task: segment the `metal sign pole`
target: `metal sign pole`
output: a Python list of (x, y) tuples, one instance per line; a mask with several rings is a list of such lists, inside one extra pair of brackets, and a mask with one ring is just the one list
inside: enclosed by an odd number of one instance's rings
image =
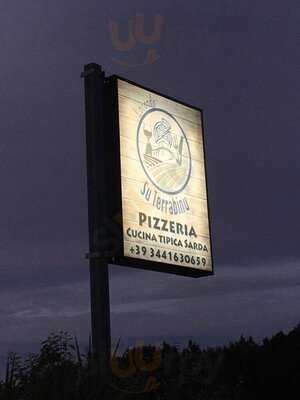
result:
[(106, 154), (104, 135), (105, 135), (104, 106), (104, 73), (99, 65), (95, 64), (89, 64), (84, 67), (82, 75), (84, 79), (85, 91), (86, 129), (87, 161), (88, 210), (89, 216), (89, 252), (88, 257), (90, 261), (91, 312), (93, 357), (96, 363), (101, 385), (106, 383), (110, 373), (111, 349), (110, 322), (109, 283), (108, 266), (107, 262), (101, 253), (101, 240), (103, 240), (105, 232), (103, 227), (105, 218), (107, 214), (107, 198), (105, 194), (107, 176), (105, 161), (107, 159)]

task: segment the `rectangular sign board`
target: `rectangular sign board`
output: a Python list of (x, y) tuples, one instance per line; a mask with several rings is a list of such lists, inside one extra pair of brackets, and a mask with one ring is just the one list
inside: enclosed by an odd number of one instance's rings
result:
[(212, 275), (213, 271), (207, 191), (203, 136), (202, 110), (184, 104), (118, 77), (114, 77), (116, 91), (120, 165), (122, 221), (122, 257), (126, 264), (160, 271), (193, 276)]

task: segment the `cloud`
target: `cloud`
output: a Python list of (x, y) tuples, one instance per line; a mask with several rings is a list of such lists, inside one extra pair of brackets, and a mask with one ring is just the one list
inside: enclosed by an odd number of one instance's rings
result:
[[(137, 271), (121, 267), (111, 266), (110, 289), (112, 330), (114, 336), (122, 332), (125, 336), (165, 334), (171, 336), (175, 331), (177, 336), (201, 334), (204, 330), (207, 336), (218, 328), (219, 338), (222, 342), (222, 332), (235, 332), (239, 335), (242, 331), (262, 333), (271, 331), (278, 325), (286, 326), (297, 322), (300, 299), (299, 291), (300, 279), (300, 267), (296, 262), (284, 265), (277, 265), (240, 267), (221, 267), (214, 277), (195, 279), (145, 271)], [(85, 279), (48, 286), (34, 286), (18, 288), (3, 288), (0, 295), (1, 304), (0, 339), (1, 347), (18, 342), (31, 342), (33, 338), (37, 340), (47, 335), (51, 329), (67, 329), (79, 331), (81, 337), (88, 337), (90, 326), (90, 305), (89, 280)], [(119, 269), (123, 272), (119, 275), (115, 269)]]
[[(121, 335), (123, 345), (132, 344), (137, 340), (156, 342), (186, 343), (189, 338), (196, 340), (204, 346), (224, 344), (236, 339), (242, 334), (251, 335), (259, 340), (278, 331), (291, 328), (299, 322), (300, 292), (300, 264), (291, 262), (284, 264), (257, 265), (237, 267), (223, 266), (216, 269), (216, 276), (196, 279), (114, 266), (110, 266), (110, 292), (112, 339), (113, 345)], [(88, 277), (66, 280), (59, 284), (54, 278), (48, 286), (33, 277), (29, 286), (1, 287), (0, 298), (0, 354), (3, 358), (8, 350), (16, 350), (22, 353), (37, 351), (40, 343), (53, 331), (65, 330), (77, 335), (82, 345), (87, 343), (90, 330), (90, 290)]]
[[(196, 279), (142, 271), (130, 277), (130, 281), (125, 286), (130, 290), (126, 292), (126, 298), (127, 302), (135, 301), (141, 297), (145, 300), (148, 299), (181, 299), (205, 296), (210, 296), (217, 297), (224, 294), (243, 293), (251, 292), (254, 296), (257, 291), (287, 288), (295, 288), (300, 285), (300, 262), (287, 262), (280, 264), (273, 264), (251, 265), (238, 267), (222, 266), (216, 267), (216, 272), (215, 276)], [(127, 281), (125, 276), (116, 276), (113, 281), (116, 284), (111, 289), (114, 295), (122, 297), (122, 292), (116, 289)], [(148, 274), (149, 280), (153, 279), (155, 282), (155, 287), (145, 286), (145, 274)]]

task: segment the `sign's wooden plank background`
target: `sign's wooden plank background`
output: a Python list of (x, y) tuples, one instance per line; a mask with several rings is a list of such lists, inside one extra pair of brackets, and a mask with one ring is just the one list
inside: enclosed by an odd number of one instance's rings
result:
[[(195, 268), (207, 271), (212, 270), (207, 200), (201, 118), (200, 111), (186, 106), (151, 92), (122, 80), (118, 79), (119, 124), (120, 130), (121, 177), (122, 183), (122, 203), (124, 246), (124, 256), (145, 259), (158, 262), (176, 264), (190, 268)], [(137, 133), (139, 123), (144, 113), (152, 108), (154, 103), (156, 108), (163, 109), (174, 117), (184, 132), (188, 142), (191, 156), (191, 175), (186, 187), (179, 193), (172, 195), (159, 190), (149, 179), (145, 172), (138, 154)], [(148, 216), (167, 220), (169, 225), (170, 221), (195, 228), (197, 238), (170, 232), (164, 232), (147, 226), (146, 221), (143, 226), (139, 226), (139, 213), (143, 213)], [(182, 259), (177, 261), (150, 256), (150, 247), (163, 251), (166, 250), (175, 253), (206, 259), (205, 266), (201, 264), (197, 266), (192, 263)], [(183, 213), (175, 215), (170, 213), (169, 209), (159, 209), (152, 203), (155, 195), (166, 201), (177, 201), (186, 199), (190, 208)], [(133, 231), (139, 231), (143, 233), (150, 233), (157, 236), (161, 235), (182, 241), (182, 247), (171, 243), (166, 244), (145, 239), (129, 237), (127, 233), (128, 227)], [(131, 249), (134, 245), (144, 246), (147, 250), (146, 254), (135, 254)], [(145, 136), (139, 135), (139, 148), (144, 148), (148, 142)], [(146, 187), (151, 193), (148, 201), (145, 197), (142, 190)], [(185, 241), (193, 246), (185, 248)], [(152, 102), (149, 107), (149, 98)]]

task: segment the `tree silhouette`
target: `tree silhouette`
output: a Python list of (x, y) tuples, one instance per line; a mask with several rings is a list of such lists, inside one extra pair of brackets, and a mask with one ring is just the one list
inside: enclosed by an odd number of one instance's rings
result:
[(24, 361), (15, 353), (11, 352), (7, 356), (6, 374), (0, 385), (0, 400), (68, 400), (125, 399), (138, 398), (142, 399), (203, 400), (250, 400), (287, 398), (290, 393), (297, 393), (300, 380), (300, 324), (287, 334), (280, 332), (258, 344), (251, 338), (240, 337), (239, 341), (224, 347), (203, 349), (195, 342), (189, 341), (186, 347), (181, 350), (164, 342), (160, 350), (151, 345), (129, 349), (120, 355), (114, 354), (114, 362), (118, 364), (118, 368), (128, 368), (129, 362), (134, 363), (133, 373), (113, 376), (108, 386), (104, 389), (99, 383), (91, 351), (91, 341), (84, 354), (80, 350), (77, 339), (66, 332), (51, 333), (46, 340), (41, 343), (40, 351), (36, 354), (29, 354)]

